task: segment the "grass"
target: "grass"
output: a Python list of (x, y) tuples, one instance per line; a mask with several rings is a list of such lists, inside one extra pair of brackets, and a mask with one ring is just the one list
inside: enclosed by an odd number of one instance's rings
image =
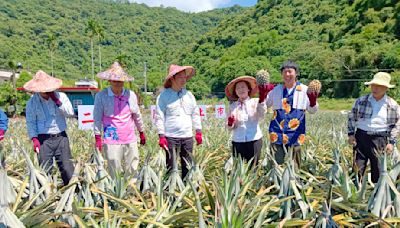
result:
[(320, 109), (321, 110), (331, 110), (335, 111), (346, 110), (351, 110), (352, 107), (355, 101), (355, 99), (353, 98), (339, 99), (323, 98), (319, 98), (318, 101)]

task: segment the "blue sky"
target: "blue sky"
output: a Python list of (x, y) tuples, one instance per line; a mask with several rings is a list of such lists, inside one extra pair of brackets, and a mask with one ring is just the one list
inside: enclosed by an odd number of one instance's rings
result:
[(158, 6), (162, 5), (166, 7), (170, 6), (171, 7), (175, 7), (180, 10), (188, 12), (198, 12), (210, 10), (217, 8), (233, 6), (233, 5), (238, 4), (242, 6), (252, 6), (256, 4), (258, 0), (132, 0), (132, 2), (143, 3), (149, 6)]
[(257, 2), (257, 0), (232, 0), (230, 1), (226, 4), (222, 5), (222, 7), (231, 6), (235, 5), (236, 4), (243, 6), (254, 6)]

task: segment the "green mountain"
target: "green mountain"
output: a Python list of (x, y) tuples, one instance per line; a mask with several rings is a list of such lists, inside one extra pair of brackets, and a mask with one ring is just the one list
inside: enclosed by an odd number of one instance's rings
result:
[[(52, 63), (55, 75), (69, 80), (91, 76), (91, 40), (93, 41), (95, 73), (100, 71), (99, 63), (101, 54), (102, 69), (107, 68), (116, 59), (124, 63), (130, 74), (136, 77), (136, 84), (143, 85), (143, 68), (146, 61), (148, 69), (148, 90), (155, 90), (161, 83), (167, 71), (167, 66), (173, 62), (192, 65), (196, 67), (198, 74), (187, 85), (198, 97), (224, 91), (225, 84), (238, 75), (254, 75), (257, 70), (265, 68), (271, 71), (273, 82), (280, 82), (279, 66), (284, 60), (293, 59), (301, 65), (301, 80), (306, 83), (309, 79), (320, 79), (323, 84), (323, 95), (330, 97), (344, 97), (357, 96), (365, 90), (362, 82), (371, 78), (374, 73), (380, 69), (391, 72), (395, 83), (400, 83), (400, 2), (395, 0), (259, 0), (256, 6), (248, 8), (235, 7), (200, 13), (185, 13), (172, 8), (150, 8), (143, 4), (135, 4), (128, 1), (36, 0), (29, 1), (3, 0), (0, 4), (0, 68), (6, 68), (10, 60), (23, 63), (24, 67), (34, 72), (40, 68), (51, 73)], [(391, 94), (400, 96), (400, 90), (392, 90)]]
[[(228, 18), (220, 23), (218, 27), (203, 35), (191, 50), (181, 56), (181, 61), (197, 65), (198, 75), (190, 84), (190, 88), (200, 94), (206, 94), (210, 92), (222, 92), (226, 84), (233, 78), (240, 75), (254, 75), (257, 70), (264, 68), (269, 69), (272, 74), (272, 81), (281, 82), (279, 67), (284, 60), (291, 59), (297, 61), (301, 68), (300, 80), (305, 81), (312, 79), (318, 79), (322, 81), (324, 95), (330, 97), (341, 97), (358, 96), (363, 89), (362, 82), (371, 78), (374, 73), (379, 69), (391, 72), (395, 82), (400, 83), (400, 1), (394, 0), (259, 0), (258, 4), (233, 17)], [(391, 92), (400, 97), (400, 91), (395, 90)]]
[(135, 4), (127, 1), (63, 0), (51, 1), (47, 0), (1, 0), (0, 5), (0, 68), (8, 68), (8, 61), (21, 62), (25, 68), (33, 72), (42, 69), (51, 74), (52, 69), (52, 58), (54, 75), (66, 79), (91, 78), (91, 34), (93, 40), (95, 73), (100, 72), (100, 47), (102, 69), (106, 68), (117, 59), (124, 62), (129, 72), (141, 82), (145, 62), (147, 62), (150, 90), (158, 86), (165, 75), (168, 64), (174, 61), (195, 41), (203, 34), (218, 25), (221, 20), (240, 13), (244, 9), (238, 6), (199, 13), (185, 13), (173, 8), (151, 8), (143, 4)]

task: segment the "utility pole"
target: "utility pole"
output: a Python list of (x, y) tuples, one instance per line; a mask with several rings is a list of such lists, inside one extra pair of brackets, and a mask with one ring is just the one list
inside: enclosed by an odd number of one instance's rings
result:
[(147, 69), (147, 64), (148, 63), (144, 62), (144, 91), (146, 95), (147, 93), (147, 73), (146, 75), (147, 71), (146, 73)]

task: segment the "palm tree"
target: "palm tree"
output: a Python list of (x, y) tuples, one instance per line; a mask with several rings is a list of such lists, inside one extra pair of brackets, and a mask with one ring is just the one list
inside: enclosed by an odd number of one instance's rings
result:
[(130, 59), (131, 57), (126, 54), (120, 52), (118, 56), (115, 57), (117, 58), (115, 58), (118, 63), (119, 61), (119, 63), (122, 67), (127, 68), (129, 64)]
[(104, 31), (103, 27), (99, 24), (97, 24), (96, 28), (96, 32), (95, 30), (98, 40), (98, 44), (99, 60), (99, 71), (103, 70), (102, 69), (101, 56), (101, 42), (104, 38)]
[(92, 79), (94, 79), (94, 61), (93, 44), (93, 37), (95, 36), (96, 32), (98, 26), (96, 21), (92, 19), (90, 19), (87, 23), (87, 25), (85, 31), (88, 35), (90, 39), (91, 45), (91, 63), (92, 69), (91, 71), (92, 75)]
[(49, 33), (46, 41), (49, 49), (51, 61), (51, 76), (54, 76), (54, 72), (53, 62), (54, 52), (56, 48), (58, 43), (56, 41), (56, 35), (52, 34), (54, 33)]

